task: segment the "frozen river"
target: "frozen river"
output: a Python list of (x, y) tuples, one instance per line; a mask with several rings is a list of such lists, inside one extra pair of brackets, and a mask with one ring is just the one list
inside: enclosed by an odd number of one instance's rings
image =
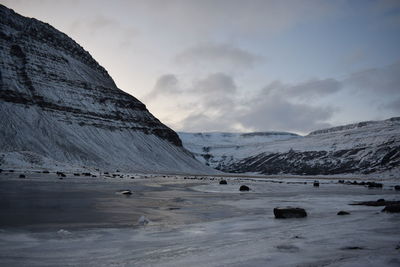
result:
[[(77, 177), (70, 175), (60, 181), (54, 174), (27, 174), (25, 179), (19, 179), (17, 173), (1, 173), (0, 178), (0, 266), (7, 266), (400, 266), (400, 214), (381, 213), (382, 207), (353, 206), (348, 204), (358, 201), (368, 201), (383, 198), (387, 200), (400, 200), (400, 193), (389, 186), (379, 189), (369, 189), (363, 186), (338, 184), (336, 180), (320, 180), (320, 188), (313, 187), (312, 180), (283, 178), (241, 180), (237, 178), (226, 178), (229, 185), (218, 185), (219, 178), (187, 179), (183, 176), (147, 177), (135, 175), (135, 180), (129, 177), (119, 178), (103, 177)], [(295, 206), (305, 208), (309, 216), (301, 219), (274, 219), (273, 208), (278, 206)], [(143, 215), (151, 221), (147, 226), (140, 226), (137, 221)], [(241, 193), (237, 190), (244, 183), (251, 188), (250, 192)], [(132, 195), (126, 196), (117, 193), (124, 188), (132, 191)], [(350, 211), (351, 215), (343, 216), (335, 215), (340, 210)]]

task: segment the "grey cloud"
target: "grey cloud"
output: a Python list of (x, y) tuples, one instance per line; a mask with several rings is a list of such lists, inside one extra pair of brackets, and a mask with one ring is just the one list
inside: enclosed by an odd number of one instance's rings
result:
[(197, 92), (209, 94), (210, 93), (223, 93), (232, 94), (236, 92), (237, 88), (236, 84), (231, 76), (224, 73), (213, 73), (215, 74), (211, 74), (205, 78), (200, 80), (196, 81), (193, 86), (193, 90)]
[(204, 114), (200, 113), (196, 113), (188, 116), (182, 121), (183, 128), (185, 131), (194, 132), (217, 131), (234, 131), (233, 124), (233, 119), (225, 116), (218, 116), (217, 118), (213, 117), (212, 118)]
[(389, 102), (389, 103), (383, 106), (383, 108), (395, 111), (396, 112), (400, 112), (400, 98), (398, 98), (394, 100)]
[(335, 93), (341, 90), (343, 86), (341, 82), (334, 79), (328, 78), (330, 79), (314, 79), (304, 82), (296, 84), (285, 84), (279, 81), (274, 81), (263, 88), (263, 92), (267, 95), (274, 95), (291, 98), (307, 99), (307, 100), (324, 97)]
[(276, 96), (266, 96), (251, 107), (251, 109), (239, 118), (244, 127), (249, 127), (256, 130), (274, 130), (297, 131), (305, 132), (330, 126), (326, 121), (333, 115), (334, 109), (327, 107), (316, 107), (304, 104), (294, 103), (290, 102), (283, 98)]
[(396, 94), (400, 94), (400, 61), (390, 65), (382, 68), (378, 68), (370, 69), (355, 73), (351, 75), (343, 81), (343, 84), (361, 92), (368, 92), (376, 94), (389, 93)]
[(151, 92), (144, 97), (145, 102), (149, 101), (149, 102), (154, 100), (156, 98), (161, 95), (168, 95), (180, 93), (183, 91), (180, 88), (179, 82), (176, 76), (172, 74), (166, 74), (161, 76), (157, 79), (157, 80), (155, 85)]
[(216, 111), (214, 112), (224, 112), (225, 107), (230, 107), (233, 105), (237, 90), (237, 86), (233, 78), (229, 75), (222, 73), (215, 73), (211, 74), (203, 79), (194, 82), (191, 92), (194, 93), (201, 102), (200, 104), (203, 108)]
[(228, 66), (232, 66), (246, 68), (250, 68), (263, 59), (262, 57), (237, 47), (233, 46), (229, 44), (201, 44), (186, 50), (175, 57), (176, 62), (186, 64), (197, 64), (201, 63), (212, 64), (224, 64)]

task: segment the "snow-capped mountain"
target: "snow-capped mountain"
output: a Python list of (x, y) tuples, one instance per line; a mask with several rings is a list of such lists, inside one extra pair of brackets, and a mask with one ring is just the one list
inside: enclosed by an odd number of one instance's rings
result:
[(260, 153), (260, 145), (280, 140), (285, 140), (295, 138), (300, 138), (302, 137), (294, 133), (280, 132), (264, 132), (242, 133), (214, 132), (200, 133), (177, 132), (183, 142), (183, 146), (193, 153), (197, 159), (207, 165), (217, 169), (223, 170), (228, 166), (236, 162), (238, 159), (242, 159), (250, 155), (254, 155)]
[(198, 159), (215, 168), (227, 172), (253, 172), (265, 174), (322, 174), (367, 173), (393, 171), (400, 173), (400, 117), (380, 121), (369, 121), (315, 131), (304, 137), (288, 133), (249, 133), (245, 134), (223, 133), (179, 133), (185, 147), (194, 153)]
[(117, 88), (114, 82), (105, 69), (96, 62), (87, 51), (66, 35), (47, 24), (32, 18), (27, 18), (17, 14), (12, 10), (0, 5), (0, 149), (0, 166), (22, 165), (40, 167), (59, 163), (77, 166), (90, 166), (106, 169), (118, 168), (122, 170), (152, 172), (207, 172), (211, 169), (197, 161), (182, 145), (181, 141), (175, 132), (163, 124), (148, 111), (145, 105), (132, 96)]

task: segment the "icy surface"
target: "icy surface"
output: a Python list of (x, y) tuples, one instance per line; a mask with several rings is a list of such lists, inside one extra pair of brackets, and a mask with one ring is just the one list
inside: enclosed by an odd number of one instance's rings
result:
[[(229, 185), (218, 185), (220, 177), (166, 176), (152, 177), (130, 174), (136, 178), (113, 178), (104, 176), (91, 178), (69, 176), (61, 181), (53, 174), (27, 174), (27, 179), (18, 179), (17, 173), (1, 173), (0, 178), (1, 202), (0, 261), (3, 266), (400, 266), (400, 235), (398, 229), (400, 222), (400, 215), (380, 212), (383, 207), (351, 206), (354, 201), (375, 200), (382, 198), (389, 200), (400, 200), (399, 195), (390, 185), (380, 189), (371, 189), (361, 186), (339, 184), (333, 179), (320, 179), (320, 188), (313, 188), (311, 179), (289, 178), (252, 179), (225, 177)], [(308, 217), (300, 219), (275, 219), (272, 211), (275, 206), (297, 206), (307, 209)], [(31, 216), (36, 213), (36, 224), (22, 216), (12, 225), (5, 225), (4, 216), (8, 213), (5, 201), (13, 205), (14, 211), (23, 210), (29, 200), (32, 210), (25, 216)], [(63, 221), (58, 221), (47, 211), (61, 209), (66, 215)], [(133, 194), (129, 197), (114, 194), (117, 188), (132, 190)], [(145, 227), (138, 227), (137, 220), (144, 215), (152, 222)], [(241, 193), (237, 190), (242, 183), (252, 188), (249, 193)], [(349, 216), (336, 216), (339, 209), (351, 212)], [(83, 207), (80, 213), (74, 213), (79, 206)], [(87, 218), (102, 214), (91, 221)], [(70, 202), (78, 197), (79, 202)], [(66, 222), (75, 220), (75, 225)], [(54, 205), (57, 195), (59, 199)], [(86, 212), (88, 216), (80, 216)]]

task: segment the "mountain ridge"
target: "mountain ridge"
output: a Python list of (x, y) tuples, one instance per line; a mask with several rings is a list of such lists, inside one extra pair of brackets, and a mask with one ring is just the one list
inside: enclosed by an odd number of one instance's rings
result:
[(24, 17), (0, 4), (0, 119), (4, 125), (0, 130), (0, 164), (6, 165), (14, 160), (15, 152), (22, 153), (18, 158), (24, 158), (25, 152), (33, 153), (34, 157), (77, 165), (145, 172), (213, 172), (195, 160), (191, 154), (184, 148), (178, 135), (171, 129), (155, 118), (139, 100), (118, 88), (104, 67), (100, 66), (96, 60), (76, 42), (66, 35), (53, 27), (36, 19)]
[[(222, 142), (211, 133), (202, 133), (201, 137), (209, 136), (208, 140), (201, 140), (190, 133), (178, 132), (185, 147), (194, 153), (197, 159), (212, 167), (225, 172), (244, 173), (277, 174), (314, 175), (323, 174), (323, 175), (353, 173), (365, 174), (391, 171), (400, 172), (400, 117), (394, 117), (386, 120), (361, 122), (314, 131), (304, 136), (283, 135), (276, 139), (266, 137), (250, 142), (240, 138), (235, 142)], [(240, 132), (228, 136), (226, 132), (224, 137), (233, 136), (241, 136)]]

